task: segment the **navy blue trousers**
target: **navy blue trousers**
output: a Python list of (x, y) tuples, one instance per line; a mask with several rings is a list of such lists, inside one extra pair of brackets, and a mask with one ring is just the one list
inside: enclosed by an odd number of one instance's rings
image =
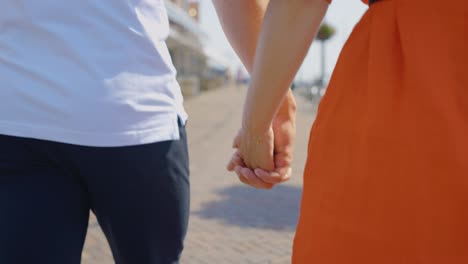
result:
[(159, 264), (178, 263), (187, 229), (189, 210), (189, 176), (188, 155), (185, 128), (181, 126), (180, 140), (135, 146), (102, 148), (80, 146), (40, 140), (0, 135), (0, 264), (79, 264), (87, 229), (89, 213), (92, 209), (108, 240), (116, 263), (123, 264)]

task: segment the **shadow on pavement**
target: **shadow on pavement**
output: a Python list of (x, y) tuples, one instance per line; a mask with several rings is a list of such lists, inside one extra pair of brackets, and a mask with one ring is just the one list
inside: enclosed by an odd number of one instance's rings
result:
[(221, 197), (221, 201), (215, 201), (204, 204), (200, 211), (195, 212), (195, 215), (209, 219), (219, 219), (224, 220), (226, 224), (244, 227), (279, 230), (294, 231), (296, 228), (299, 211), (302, 188), (285, 185), (280, 185), (269, 191), (262, 190), (258, 190), (245, 186), (234, 186), (222, 190), (218, 193)]

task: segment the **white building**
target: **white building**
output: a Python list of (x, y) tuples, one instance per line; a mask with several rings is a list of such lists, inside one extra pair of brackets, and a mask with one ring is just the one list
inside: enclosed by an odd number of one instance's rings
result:
[[(213, 70), (210, 55), (203, 46), (203, 39), (207, 37), (199, 25), (199, 5), (198, 1), (190, 0), (166, 0), (165, 2), (168, 12), (170, 24), (170, 33), (167, 44), (175, 66), (178, 72), (177, 78), (182, 88), (184, 95), (188, 96), (197, 94), (202, 90), (210, 89), (221, 84), (218, 82), (213, 82)], [(219, 75), (219, 69), (216, 69), (216, 73)]]

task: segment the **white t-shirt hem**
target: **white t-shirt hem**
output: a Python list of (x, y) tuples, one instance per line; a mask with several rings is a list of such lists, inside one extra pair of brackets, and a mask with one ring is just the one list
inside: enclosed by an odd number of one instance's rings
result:
[(160, 118), (167, 118), (167, 120), (162, 120), (161, 125), (150, 129), (132, 131), (128, 131), (112, 133), (93, 133), (67, 130), (62, 128), (37, 126), (0, 120), (0, 134), (11, 136), (38, 139), (82, 146), (101, 147), (116, 147), (138, 145), (147, 144), (172, 140), (179, 140), (179, 130), (178, 117), (185, 124), (187, 120), (187, 113), (182, 113)]

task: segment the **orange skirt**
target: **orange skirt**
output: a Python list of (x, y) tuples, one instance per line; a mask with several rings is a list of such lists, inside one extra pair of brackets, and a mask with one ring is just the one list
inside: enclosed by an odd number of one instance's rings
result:
[(321, 103), (310, 137), (308, 162), (306, 166), (300, 219), (294, 243), (293, 263), (318, 264), (468, 264), (468, 0), (382, 0), (372, 5), (355, 28), (340, 56), (327, 92)]

